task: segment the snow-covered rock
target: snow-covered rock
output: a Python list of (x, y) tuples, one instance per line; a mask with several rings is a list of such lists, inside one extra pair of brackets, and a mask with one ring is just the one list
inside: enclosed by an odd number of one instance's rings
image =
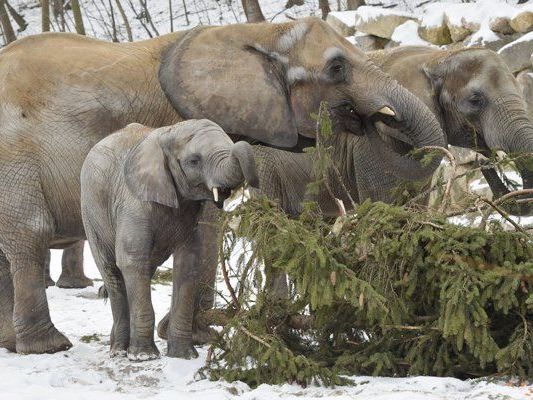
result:
[(525, 11), (520, 13), (513, 18), (510, 22), (510, 26), (512, 27), (514, 31), (522, 33), (526, 33), (533, 30), (533, 12), (529, 11)]
[(364, 51), (371, 51), (383, 49), (387, 43), (387, 39), (382, 38), (372, 35), (367, 34), (360, 32), (356, 32), (354, 36), (350, 37), (350, 41), (357, 47)]
[(510, 43), (501, 48), (498, 52), (509, 68), (514, 73), (515, 73), (531, 66), (531, 56), (533, 52), (533, 32), (531, 32)]
[(510, 24), (511, 20), (507, 17), (498, 16), (498, 17), (491, 18), (489, 22), (489, 26), (492, 31), (503, 34), (510, 34), (514, 33), (514, 31)]
[(420, 37), (418, 32), (419, 26), (417, 22), (411, 20), (404, 23), (396, 28), (391, 36), (391, 42), (394, 42), (395, 45), (407, 45), (432, 46), (432, 44), (425, 40)]
[(356, 11), (342, 11), (340, 12), (330, 12), (327, 17), (327, 22), (339, 33), (344, 36), (349, 36), (354, 35), (355, 31), (355, 19)]
[(390, 39), (395, 28), (407, 21), (416, 19), (413, 14), (402, 11), (397, 11), (393, 9), (389, 9), (367, 6), (362, 6), (357, 9), (355, 19), (355, 30), (363, 32), (383, 38)]

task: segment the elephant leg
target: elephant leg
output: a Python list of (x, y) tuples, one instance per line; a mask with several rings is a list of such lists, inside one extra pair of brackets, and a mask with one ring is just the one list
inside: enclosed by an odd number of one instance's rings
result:
[(10, 264), (14, 290), (14, 305), (13, 320), (16, 336), (16, 352), (22, 354), (53, 353), (69, 349), (72, 345), (68, 339), (56, 329), (51, 320), (46, 295), (44, 280), (44, 265), (55, 227), (54, 219), (47, 207), (47, 203), (42, 192), (38, 174), (33, 175), (33, 181), (30, 171), (20, 171), (21, 167), (17, 172), (23, 177), (9, 177), (12, 171), (6, 171), (4, 188), (0, 198), (0, 245)]
[(126, 356), (130, 340), (130, 316), (126, 288), (123, 276), (116, 264), (116, 260), (114, 255), (102, 241), (94, 229), (90, 225), (86, 224), (85, 229), (93, 257), (104, 282), (99, 291), (101, 298), (109, 298), (111, 306), (113, 319), (113, 324), (110, 337), (110, 357)]
[(50, 265), (51, 255), (49, 250), (45, 258), (44, 271), (45, 287), (47, 288), (55, 285), (55, 283), (51, 277), (50, 270)]
[(275, 271), (271, 267), (269, 272), (266, 276), (266, 281), (265, 283), (269, 291), (272, 300), (276, 301), (285, 300), (289, 297), (287, 281), (287, 275), (283, 272)]
[(16, 345), (15, 332), (13, 324), (13, 312), (14, 298), (13, 285), (11, 275), (9, 268), (9, 263), (4, 254), (0, 252), (0, 347), (5, 348), (12, 352), (16, 352)]
[(130, 340), (127, 354), (129, 359), (133, 361), (142, 361), (159, 358), (160, 354), (155, 344), (154, 339), (155, 315), (151, 300), (151, 279), (156, 268), (138, 268), (131, 266), (132, 267), (122, 269), (125, 283), (130, 314)]
[(173, 273), (173, 287), (172, 302), (168, 330), (168, 356), (187, 359), (197, 358), (198, 354), (193, 345), (192, 336), (193, 323), (195, 308), (199, 275), (198, 266), (198, 260), (201, 249), (198, 234), (195, 230), (189, 241), (181, 246), (179, 250), (180, 260), (174, 264)]
[(57, 282), (57, 286), (61, 288), (83, 288), (94, 285), (93, 284), (92, 280), (86, 277), (83, 270), (83, 261), (84, 241), (80, 241), (63, 251), (62, 262), (62, 272), (60, 277)]

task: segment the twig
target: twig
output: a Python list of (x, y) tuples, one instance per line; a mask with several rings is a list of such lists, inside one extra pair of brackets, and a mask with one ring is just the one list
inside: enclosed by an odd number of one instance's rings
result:
[(259, 337), (255, 335), (245, 328), (246, 327), (241, 326), (239, 329), (248, 336), (253, 339), (262, 344), (268, 348), (272, 348), (270, 344)]
[(515, 227), (515, 229), (523, 233), (529, 237), (529, 233), (522, 228), (521, 226), (511, 219), (507, 213), (499, 207), (493, 202), (489, 200), (484, 198), (480, 198), (480, 201), (484, 202), (494, 209), (495, 210), (505, 219)]
[(447, 149), (443, 147), (439, 146), (425, 146), (420, 148), (423, 150), (436, 150), (442, 152), (449, 160), (451, 164), (452, 168), (451, 176), (449, 176), (445, 189), (440, 207), (439, 208), (439, 212), (443, 212), (449, 199), (452, 186), (455, 179), (456, 169), (457, 167), (456, 160), (452, 153)]
[(225, 261), (224, 258), (224, 243), (223, 236), (228, 222), (228, 218), (226, 218), (223, 223), (220, 229), (219, 244), (220, 242), (219, 249), (219, 256), (223, 277), (228, 290), (229, 291), (234, 305), (237, 311), (241, 309), (235, 292), (233, 288), (230, 283)]

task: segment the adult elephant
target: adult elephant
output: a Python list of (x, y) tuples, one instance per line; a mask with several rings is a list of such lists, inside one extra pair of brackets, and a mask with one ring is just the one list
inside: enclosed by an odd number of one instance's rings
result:
[[(533, 126), (528, 114), (520, 86), (501, 58), (493, 51), (481, 48), (468, 48), (457, 50), (441, 50), (425, 47), (406, 46), (394, 49), (367, 53), (371, 60), (423, 101), (439, 119), (449, 144), (472, 149), (486, 156), (497, 150), (502, 150), (507, 153), (533, 153)], [(488, 169), (482, 171), (496, 197), (510, 192), (493, 169)], [(528, 166), (528, 162), (523, 159), (515, 163), (522, 177), (524, 189), (533, 189), (533, 172)], [(515, 214), (527, 215), (531, 213), (530, 207), (514, 207), (510, 210)], [(392, 128), (382, 126), (381, 131), (385, 133)]]
[(72, 34), (45, 34), (21, 39), (6, 47), (0, 54), (0, 181), (3, 189), (0, 193), (0, 346), (22, 353), (50, 353), (70, 348), (71, 343), (51, 322), (44, 285), (43, 266), (48, 248), (63, 248), (85, 238), (81, 222), (79, 173), (85, 157), (94, 144), (114, 131), (134, 121), (153, 127), (173, 124), (183, 119), (206, 118), (213, 120), (234, 137), (243, 137), (279, 147), (297, 147), (300, 138), (314, 138), (315, 123), (310, 116), (324, 99), (331, 105), (335, 131), (361, 132), (360, 126), (378, 121), (398, 124), (412, 137), (423, 138), (442, 135), (438, 122), (423, 103), (374, 65), (367, 57), (319, 19), (311, 18), (277, 25), (264, 24), (201, 28), (179, 32), (146, 41), (122, 44), (110, 43)]

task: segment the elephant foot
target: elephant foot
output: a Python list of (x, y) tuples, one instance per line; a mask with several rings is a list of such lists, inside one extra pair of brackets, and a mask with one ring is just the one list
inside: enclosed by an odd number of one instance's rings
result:
[(53, 326), (44, 334), (40, 333), (21, 338), (16, 338), (16, 352), (20, 354), (32, 354), (55, 353), (68, 350), (72, 347), (72, 343), (61, 333)]
[(194, 345), (204, 345), (209, 343), (213, 343), (218, 338), (218, 333), (215, 329), (208, 327), (199, 327), (193, 330), (192, 337), (192, 341)]
[(160, 358), (160, 353), (154, 343), (149, 347), (144, 347), (130, 346), (127, 352), (127, 356), (130, 361), (135, 361), (139, 362), (152, 360)]
[(193, 359), (198, 358), (199, 354), (193, 346), (191, 338), (180, 338), (172, 341), (169, 341), (168, 346), (167, 356), (169, 357), (185, 359)]
[(49, 276), (45, 278), (45, 287), (47, 288), (53, 286), (55, 286), (56, 283), (52, 280), (50, 276)]
[(127, 350), (123, 349), (113, 349), (113, 347), (110, 351), (110, 358), (123, 358), (127, 357)]
[(169, 318), (169, 314), (168, 312), (158, 324), (157, 327), (157, 331), (158, 337), (164, 340), (168, 340), (168, 330)]
[(1, 332), (0, 330), (0, 348), (4, 348), (11, 352), (16, 352), (16, 338), (15, 333), (12, 329), (8, 332)]
[(74, 289), (85, 288), (93, 285), (93, 281), (85, 276), (79, 277), (69, 277), (61, 275), (56, 284), (59, 288)]

